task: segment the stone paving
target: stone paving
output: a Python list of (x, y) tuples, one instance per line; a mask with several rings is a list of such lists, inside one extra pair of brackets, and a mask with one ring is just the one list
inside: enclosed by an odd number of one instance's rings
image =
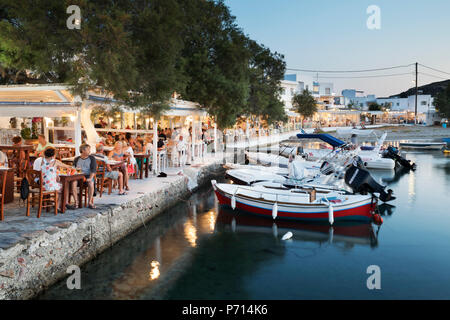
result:
[[(118, 196), (118, 189), (113, 189), (109, 196), (105, 191), (101, 198), (97, 195), (94, 202), (98, 209), (81, 208), (76, 210), (66, 210), (65, 214), (59, 213), (55, 216), (52, 209), (47, 213), (44, 209), (40, 218), (37, 218), (37, 207), (31, 209), (30, 217), (26, 217), (26, 203), (20, 199), (19, 194), (15, 194), (15, 199), (13, 203), (6, 204), (4, 208), (4, 221), (0, 221), (0, 249), (7, 249), (24, 240), (32, 238), (38, 232), (50, 231), (56, 227), (61, 227), (72, 222), (78, 222), (86, 218), (94, 216), (98, 213), (125, 203), (133, 199), (141, 197), (147, 193), (150, 193), (159, 189), (165, 184), (171, 183), (183, 179), (185, 175), (194, 177), (196, 170), (200, 165), (195, 165), (182, 168), (171, 168), (165, 171), (169, 175), (163, 178), (159, 178), (150, 174), (149, 177), (141, 180), (130, 179), (130, 189), (125, 196)], [(209, 163), (214, 159), (209, 159), (204, 162)]]

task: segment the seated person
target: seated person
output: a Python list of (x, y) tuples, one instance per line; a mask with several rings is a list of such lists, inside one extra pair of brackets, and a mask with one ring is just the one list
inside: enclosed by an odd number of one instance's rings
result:
[[(119, 189), (119, 195), (124, 195), (127, 193), (124, 191), (123, 184), (123, 176), (122, 172), (118, 171), (113, 171), (110, 166), (107, 162), (108, 161), (108, 157), (104, 154), (104, 149), (103, 145), (99, 144), (95, 147), (97, 152), (94, 156), (97, 160), (102, 161), (106, 167), (105, 174), (105, 178), (109, 178), (109, 179), (118, 181)], [(100, 167), (101, 168), (97, 168), (97, 171), (101, 171), (104, 169)]]
[(105, 143), (108, 146), (113, 146), (115, 142), (114, 137), (111, 132), (108, 132), (106, 136)]
[(38, 145), (36, 149), (35, 155), (38, 156), (42, 156), (44, 151), (47, 147), (52, 147), (53, 145), (49, 142), (46, 141), (45, 136), (45, 135), (40, 134), (38, 137), (38, 141), (39, 141)]
[(164, 139), (160, 138), (159, 139), (157, 143), (158, 152), (159, 151), (160, 151), (166, 148), (165, 147)]
[[(59, 177), (57, 171), (57, 169), (61, 167), (66, 168), (71, 168), (55, 159), (56, 152), (55, 148), (50, 147), (45, 149), (43, 153), (42, 164), (41, 169), (43, 180), (43, 186), (46, 191), (58, 191), (58, 211), (62, 211), (62, 187), (59, 181)], [(66, 208), (73, 209), (69, 204)]]
[[(20, 136), (16, 136), (12, 138), (13, 146), (18, 147), (22, 146), (22, 142), (23, 142), (22, 138)], [(21, 159), (25, 159), (25, 152), (22, 150), (19, 151), (18, 155)]]
[(8, 159), (6, 155), (3, 151), (0, 150), (0, 166), (3, 167), (7, 167), (8, 165)]
[[(44, 158), (44, 154), (43, 156), (36, 159), (33, 164), (33, 170), (37, 171), (41, 171), (42, 166), (42, 162)], [(69, 168), (71, 167), (69, 166), (64, 164), (60, 161), (56, 159), (56, 163), (58, 167)], [(56, 150), (54, 147), (50, 146), (49, 146), (44, 149), (44, 153), (45, 155), (45, 151), (49, 149), (53, 149), (56, 156)]]
[[(80, 169), (86, 178), (85, 184), (87, 185), (88, 189), (88, 198), (89, 208), (94, 209), (96, 208), (93, 197), (95, 188), (95, 180), (97, 167), (96, 160), (94, 156), (90, 154), (90, 146), (86, 144), (82, 144), (79, 149), (81, 154), (80, 156), (75, 157), (73, 165), (75, 168)], [(74, 191), (75, 202), (75, 206), (78, 207), (79, 205), (77, 204), (78, 198), (76, 195), (77, 191), (77, 181), (72, 181), (72, 187)]]
[[(117, 141), (114, 146), (113, 151), (112, 149), (109, 153), (108, 158), (112, 159), (116, 161), (125, 161), (126, 159), (125, 155), (122, 141)], [(122, 173), (123, 175), (125, 190), (129, 191), (130, 190), (128, 184), (129, 177), (127, 168), (126, 163), (124, 163), (121, 168)]]
[(144, 144), (143, 151), (144, 153), (149, 154), (151, 153), (153, 149), (152, 138), (151, 136), (146, 136), (144, 140)]

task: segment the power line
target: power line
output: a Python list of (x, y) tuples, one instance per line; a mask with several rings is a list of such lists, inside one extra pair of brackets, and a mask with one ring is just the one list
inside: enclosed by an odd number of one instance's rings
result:
[(358, 70), (316, 70), (304, 69), (290, 68), (286, 68), (286, 70), (297, 71), (302, 72), (323, 73), (353, 73), (366, 72), (370, 72), (388, 70), (399, 68), (403, 68), (411, 66), (415, 64), (409, 64), (407, 65), (403, 65), (388, 67), (372, 69)]
[(418, 64), (421, 66), (435, 71), (446, 74), (450, 75), (450, 73), (445, 71), (440, 70), (435, 68), (429, 67), (422, 64)]
[(351, 77), (353, 76), (343, 77), (325, 76), (320, 76), (319, 74), (319, 78), (323, 78), (327, 79), (331, 78), (336, 79), (347, 79), (366, 78), (378, 78), (395, 76), (412, 75), (414, 74), (410, 72), (407, 73), (390, 74), (378, 75), (373, 75), (361, 76), (357, 76)]
[(440, 79), (447, 80), (448, 78), (443, 77), (430, 74), (422, 72), (419, 72), (419, 74), (420, 74), (432, 77), (438, 78)]

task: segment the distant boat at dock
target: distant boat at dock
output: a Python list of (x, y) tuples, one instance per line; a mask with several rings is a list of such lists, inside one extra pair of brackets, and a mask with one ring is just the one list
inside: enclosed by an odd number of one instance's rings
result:
[(412, 149), (431, 150), (441, 150), (448, 143), (444, 142), (425, 141), (421, 141), (419, 140), (417, 141), (401, 142), (400, 141), (399, 146), (404, 149)]

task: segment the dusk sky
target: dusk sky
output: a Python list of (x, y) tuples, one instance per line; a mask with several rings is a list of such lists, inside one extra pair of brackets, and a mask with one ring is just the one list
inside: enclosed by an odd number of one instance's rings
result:
[[(225, 3), (229, 6), (239, 25), (251, 38), (284, 55), (288, 68), (323, 70), (353, 70), (370, 69), (411, 64), (416, 62), (445, 71), (450, 73), (450, 0), (413, 1), (409, 0), (307, 0), (226, 0)], [(367, 94), (374, 94), (384, 96), (398, 93), (414, 86), (414, 65), (410, 67), (369, 73), (337, 74), (319, 74), (319, 81), (334, 83), (334, 91), (339, 95), (342, 89), (351, 88), (362, 90)], [(381, 28), (377, 30), (369, 30), (365, 24), (370, 15), (365, 12), (370, 5), (377, 5), (381, 11)], [(450, 75), (419, 67), (419, 71), (437, 76), (419, 74), (419, 85), (450, 78)], [(358, 78), (349, 79), (327, 78), (327, 76), (338, 77), (410, 73), (406, 75), (364, 79)], [(306, 73), (299, 73), (299, 80), (315, 78), (316, 74)]]

